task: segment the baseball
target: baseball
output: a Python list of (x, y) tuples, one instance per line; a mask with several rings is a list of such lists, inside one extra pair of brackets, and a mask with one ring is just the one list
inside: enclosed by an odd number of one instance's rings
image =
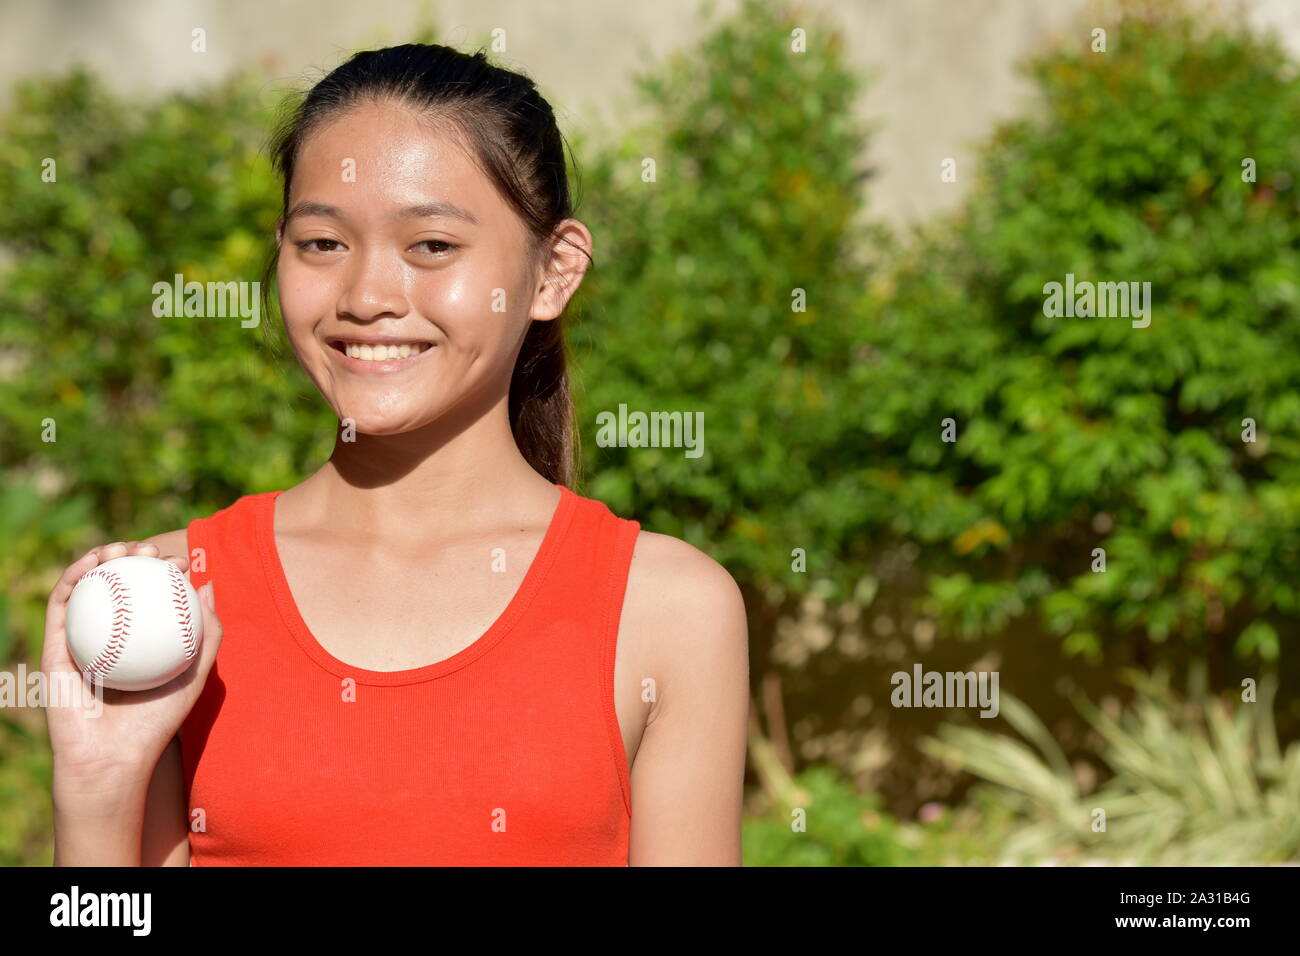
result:
[(202, 637), (202, 612), (196, 591), (175, 564), (158, 558), (138, 555), (114, 558), (90, 570), (78, 580), (68, 601), (66, 624), (67, 645), (78, 668), (92, 679), (101, 678), (105, 687), (121, 690), (146, 690), (163, 685), (186, 670), (198, 655)]

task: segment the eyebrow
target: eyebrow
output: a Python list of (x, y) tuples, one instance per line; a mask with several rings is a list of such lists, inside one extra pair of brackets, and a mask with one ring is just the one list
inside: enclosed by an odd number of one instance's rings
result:
[[(470, 212), (452, 203), (443, 201), (433, 201), (404, 208), (396, 213), (393, 218), (402, 219), (427, 218), (443, 218), (458, 219), (473, 225), (479, 225), (479, 220)], [(339, 208), (325, 204), (311, 201), (301, 201), (294, 206), (285, 217), (285, 223), (298, 216), (317, 216), (341, 219), (346, 218)]]

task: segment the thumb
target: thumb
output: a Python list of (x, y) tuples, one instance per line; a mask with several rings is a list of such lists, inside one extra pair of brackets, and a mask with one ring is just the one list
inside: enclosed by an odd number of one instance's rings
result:
[(215, 608), (215, 601), (213, 584), (210, 580), (202, 585), (198, 591), (202, 612), (203, 628), (199, 660), (194, 664), (194, 670), (200, 683), (204, 680), (214, 663), (223, 637), (223, 627)]

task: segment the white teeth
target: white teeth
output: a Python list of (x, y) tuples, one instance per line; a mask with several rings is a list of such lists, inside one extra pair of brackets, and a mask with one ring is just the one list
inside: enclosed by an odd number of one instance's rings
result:
[(346, 354), (353, 358), (370, 361), (383, 361), (409, 357), (422, 352), (427, 347), (422, 344), (377, 345), (346, 343), (345, 348)]

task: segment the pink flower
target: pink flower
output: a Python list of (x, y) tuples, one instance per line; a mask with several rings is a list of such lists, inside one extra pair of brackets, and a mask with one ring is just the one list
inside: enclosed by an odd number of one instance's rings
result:
[(944, 809), (943, 804), (936, 802), (928, 802), (920, 807), (918, 814), (918, 819), (923, 823), (934, 823), (938, 821), (942, 818)]

